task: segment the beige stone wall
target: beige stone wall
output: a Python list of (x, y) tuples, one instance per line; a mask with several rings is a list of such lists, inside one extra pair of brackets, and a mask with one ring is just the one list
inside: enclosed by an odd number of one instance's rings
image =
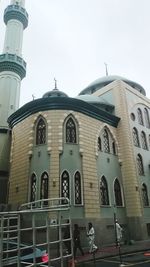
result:
[[(42, 112), (32, 115), (16, 125), (13, 129), (12, 141), (11, 158), (10, 190), (9, 202), (13, 204), (27, 202), (28, 193), (29, 167), (30, 155), (31, 157), (33, 152), (34, 132), (34, 125), (39, 115), (42, 115), (46, 119), (48, 127), (48, 138), (47, 151), (50, 155), (49, 176), (51, 177), (50, 192), (50, 197), (59, 197), (60, 182), (59, 157), (63, 150), (63, 124), (68, 115), (71, 114), (75, 117), (79, 128), (79, 140), (80, 152), (82, 156), (83, 183), (84, 195), (85, 218), (96, 218), (100, 217), (99, 188), (96, 163), (97, 149), (97, 138), (101, 130), (106, 125), (103, 123), (95, 119), (89, 117), (77, 112), (56, 110), (51, 110), (53, 111)], [(108, 126), (108, 127), (116, 139), (116, 129)], [(20, 191), (16, 192), (16, 187), (17, 185)]]
[(29, 128), (32, 122), (32, 118), (30, 117), (29, 117), (15, 126), (13, 129), (12, 134), (11, 159), (10, 157), (10, 175), (9, 196), (9, 203), (14, 204), (18, 204), (23, 203), (27, 201), (28, 183), (29, 160), (29, 155), (28, 155), (30, 139), (29, 141)]

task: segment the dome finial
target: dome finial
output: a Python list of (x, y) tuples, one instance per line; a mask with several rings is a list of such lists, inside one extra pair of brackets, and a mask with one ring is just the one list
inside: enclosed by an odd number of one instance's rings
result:
[(105, 63), (103, 64), (105, 64), (106, 76), (108, 76), (108, 70), (107, 65), (109, 64)]
[(58, 90), (57, 85), (57, 81), (54, 77), (55, 85), (54, 90)]

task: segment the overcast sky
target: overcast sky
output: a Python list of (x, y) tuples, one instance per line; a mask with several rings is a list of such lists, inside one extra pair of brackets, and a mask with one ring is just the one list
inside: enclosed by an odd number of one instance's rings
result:
[[(32, 95), (39, 99), (46, 92), (54, 88), (54, 76), (57, 80), (58, 88), (72, 97), (77, 96), (85, 87), (96, 79), (105, 76), (105, 61), (108, 65), (108, 71), (109, 75), (120, 75), (137, 82), (145, 88), (148, 97), (150, 98), (150, 4), (150, 0), (26, 0), (26, 9), (29, 14), (29, 23), (28, 27), (24, 32), (24, 37), (22, 54), (24, 59), (27, 63), (27, 73), (22, 82), (21, 89), (21, 93), (20, 106), (32, 100)], [(0, 51), (2, 52), (4, 40), (5, 26), (3, 22), (3, 14), (4, 10), (10, 2), (9, 0), (0, 0)]]

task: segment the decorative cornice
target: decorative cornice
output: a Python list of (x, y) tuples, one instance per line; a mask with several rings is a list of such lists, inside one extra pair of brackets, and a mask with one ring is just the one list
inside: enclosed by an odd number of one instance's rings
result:
[(6, 25), (9, 20), (13, 20), (14, 19), (19, 21), (23, 24), (24, 30), (28, 25), (28, 14), (24, 8), (18, 5), (10, 5), (5, 9), (4, 14), (4, 21)]
[(26, 76), (26, 62), (20, 57), (15, 54), (11, 54), (8, 53), (0, 55), (0, 72), (7, 71), (15, 72), (16, 73), (20, 76), (21, 80)]
[(40, 111), (53, 110), (71, 110), (82, 113), (83, 114), (93, 118), (109, 124), (115, 127), (117, 127), (120, 118), (117, 117), (105, 111), (95, 107), (95, 106), (81, 100), (75, 99), (76, 98), (62, 97), (53, 97), (49, 98), (42, 98), (29, 102), (19, 109), (8, 118), (8, 122), (10, 126), (11, 127), (23, 120), (31, 115)]

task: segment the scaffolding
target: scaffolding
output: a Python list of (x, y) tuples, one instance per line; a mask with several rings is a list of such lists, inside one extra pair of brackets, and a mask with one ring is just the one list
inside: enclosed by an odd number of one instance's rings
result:
[[(5, 212), (0, 212), (0, 266), (14, 266), (19, 267), (26, 266), (30, 267), (34, 266), (63, 267), (68, 265), (69, 260), (73, 258), (72, 233), (71, 229), (70, 206), (69, 200), (66, 198), (55, 198), (51, 199), (46, 199), (28, 203), (24, 204), (20, 206), (19, 210), (15, 211)], [(64, 236), (64, 231), (68, 230), (68, 236)], [(66, 251), (66, 246), (68, 249), (68, 245), (71, 249)]]

